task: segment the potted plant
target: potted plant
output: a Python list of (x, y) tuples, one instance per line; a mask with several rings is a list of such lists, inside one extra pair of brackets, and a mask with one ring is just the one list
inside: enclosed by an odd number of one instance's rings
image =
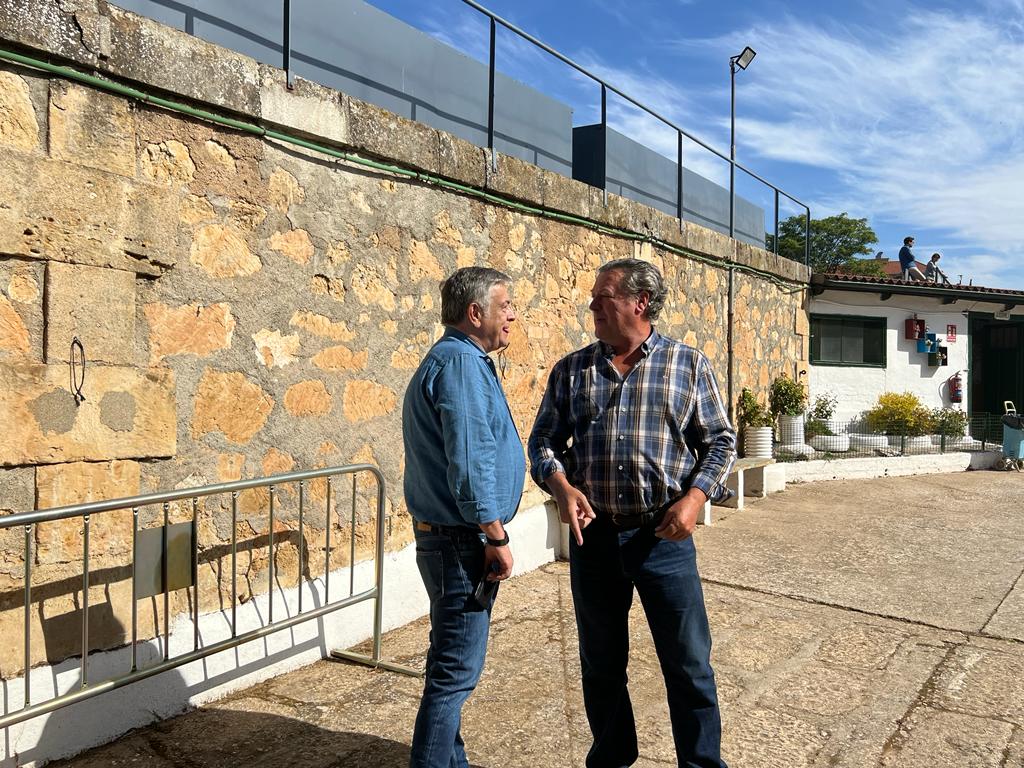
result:
[(808, 419), (805, 425), (805, 437), (813, 448), (820, 451), (833, 452), (845, 452), (849, 450), (850, 442), (849, 435), (839, 434), (841, 427), (838, 423), (832, 420), (837, 403), (836, 397), (830, 393), (817, 396), (807, 414)]
[(778, 419), (781, 443), (786, 446), (800, 446), (804, 444), (803, 413), (807, 405), (808, 397), (806, 389), (802, 383), (797, 382), (783, 373), (772, 382), (769, 392), (769, 403), (772, 416)]
[(972, 441), (967, 438), (968, 416), (965, 411), (945, 408), (935, 408), (930, 412), (936, 434), (932, 436), (932, 442), (946, 447), (961, 446)]
[(935, 426), (931, 411), (923, 406), (917, 396), (909, 392), (901, 393), (886, 392), (879, 396), (877, 406), (864, 413), (864, 419), (867, 425), (873, 432), (884, 433), (889, 436), (890, 446), (917, 449), (930, 447), (931, 441), (928, 436)]
[(747, 457), (762, 458), (772, 458), (773, 419), (768, 409), (757, 400), (749, 388), (744, 388), (739, 399), (737, 414), (739, 424), (742, 429), (743, 439), (743, 455)]

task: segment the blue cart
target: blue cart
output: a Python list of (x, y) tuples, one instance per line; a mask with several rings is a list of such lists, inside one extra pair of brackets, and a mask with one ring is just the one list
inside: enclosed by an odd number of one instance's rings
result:
[(1024, 457), (1024, 417), (1018, 414), (1012, 402), (1006, 400), (1004, 404), (1005, 414), (1001, 419), (1003, 426), (1003, 453), (1006, 458), (1021, 461)]

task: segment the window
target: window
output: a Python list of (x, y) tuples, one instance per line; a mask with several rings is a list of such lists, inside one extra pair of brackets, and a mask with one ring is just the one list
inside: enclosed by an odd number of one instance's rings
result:
[(838, 315), (811, 315), (810, 322), (811, 335), (810, 348), (810, 363), (822, 365), (842, 365), (876, 367), (886, 367), (885, 339), (887, 319)]

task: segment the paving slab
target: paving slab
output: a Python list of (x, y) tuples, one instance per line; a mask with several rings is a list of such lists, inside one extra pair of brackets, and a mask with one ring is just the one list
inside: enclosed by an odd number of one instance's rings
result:
[[(715, 642), (713, 656), (722, 704), (724, 757), (732, 768), (937, 768), (969, 766), (1011, 768), (1024, 765), (1024, 643), (1004, 633), (984, 634), (1000, 615), (1009, 617), (1020, 588), (1022, 528), (1005, 504), (1024, 487), (994, 472), (928, 477), (929, 493), (919, 492), (913, 478), (848, 481), (801, 486), (760, 501), (697, 533), (706, 599)], [(135, 732), (59, 765), (71, 768), (110, 766), (313, 766), (405, 766), (422, 680), (326, 660), (272, 680), (185, 715)], [(579, 684), (578, 649), (566, 563), (554, 563), (503, 584), (495, 610), (487, 668), (464, 712), (463, 733), (475, 768), (582, 768), (590, 741)], [(636, 766), (651, 768), (675, 765), (664, 687), (639, 600), (632, 614), (630, 683), (642, 752)], [(422, 668), (429, 624), (423, 619), (385, 635), (384, 650), (389, 659)], [(945, 618), (934, 613), (943, 589), (949, 609)], [(982, 606), (958, 607), (966, 595), (977, 595)], [(926, 502), (937, 491), (956, 505)], [(923, 565), (941, 552), (946, 560)], [(910, 563), (921, 570), (911, 579)], [(870, 589), (873, 577), (885, 583)]]
[(702, 575), (711, 581), (805, 598), (951, 629), (979, 631), (996, 615), (990, 627), (993, 633), (1023, 640), (1024, 584), (1019, 581), (1024, 565), (1024, 474), (981, 471), (929, 476), (832, 481), (793, 486), (721, 521), (702, 541), (701, 560)]

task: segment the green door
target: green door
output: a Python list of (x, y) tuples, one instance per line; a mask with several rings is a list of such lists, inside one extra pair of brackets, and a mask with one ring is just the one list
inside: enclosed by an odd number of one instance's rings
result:
[(972, 414), (1002, 414), (1004, 401), (1009, 400), (1015, 403), (1019, 411), (1024, 410), (1024, 317), (1006, 321), (995, 320), (990, 314), (971, 314), (970, 319), (970, 356), (968, 376), (969, 395)]

